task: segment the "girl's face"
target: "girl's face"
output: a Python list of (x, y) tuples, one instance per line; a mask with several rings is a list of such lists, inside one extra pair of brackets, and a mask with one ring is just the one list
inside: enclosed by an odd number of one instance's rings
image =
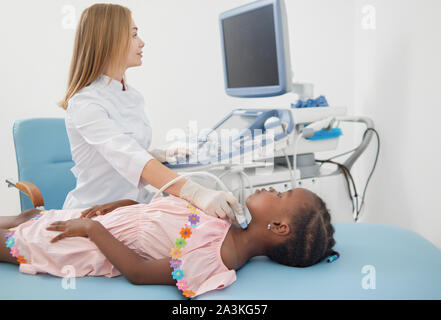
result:
[(142, 63), (142, 48), (143, 48), (145, 44), (142, 40), (138, 35), (138, 29), (133, 20), (132, 19), (131, 32), (130, 47), (127, 60), (127, 68), (136, 66), (140, 66)]
[(292, 213), (298, 211), (292, 209), (313, 205), (314, 201), (313, 193), (306, 189), (301, 188), (297, 188), (284, 192), (277, 192), (274, 188), (269, 188), (269, 190), (263, 189), (258, 190), (247, 198), (246, 204), (254, 220), (256, 217), (259, 221), (270, 216), (275, 219), (288, 219)]

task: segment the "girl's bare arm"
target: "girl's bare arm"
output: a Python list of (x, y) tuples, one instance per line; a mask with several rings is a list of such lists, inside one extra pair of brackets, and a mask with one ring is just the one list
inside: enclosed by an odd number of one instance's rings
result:
[(99, 222), (91, 219), (78, 218), (65, 221), (58, 221), (54, 222), (46, 228), (48, 230), (61, 232), (52, 239), (51, 243), (57, 242), (69, 237), (86, 237), (93, 241), (100, 250), (111, 263), (114, 266), (133, 284), (176, 284), (171, 275), (170, 258), (166, 258), (158, 260), (147, 260), (138, 255), (136, 252), (117, 239)]
[(111, 263), (133, 284), (154, 284), (173, 285), (177, 282), (172, 278), (171, 272), (174, 270), (170, 267), (170, 258), (166, 258), (158, 260), (147, 260), (138, 255), (135, 251), (129, 248), (117, 239), (97, 221), (90, 220), (91, 222), (88, 233), (88, 237), (92, 240)]

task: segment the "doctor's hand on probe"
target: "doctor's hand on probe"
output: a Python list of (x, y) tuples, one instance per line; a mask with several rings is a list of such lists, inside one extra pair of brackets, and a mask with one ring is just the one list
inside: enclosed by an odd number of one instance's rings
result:
[[(172, 184), (163, 191), (188, 201), (206, 213), (215, 217), (224, 218), (228, 217), (234, 222), (236, 218), (232, 210), (235, 210), (236, 213), (241, 213), (243, 210), (237, 199), (230, 193), (209, 189), (202, 186), (192, 181), (187, 178), (183, 178)], [(141, 174), (141, 178), (155, 188), (160, 189), (165, 185), (179, 176), (177, 173), (165, 166), (156, 159), (151, 159), (145, 166)]]
[(215, 217), (224, 218), (228, 217), (232, 222), (236, 220), (235, 216), (232, 210), (236, 212), (242, 212), (242, 208), (237, 199), (233, 195), (231, 192), (219, 191), (206, 188), (188, 179), (182, 187), (180, 193), (180, 197), (194, 204), (204, 212)]

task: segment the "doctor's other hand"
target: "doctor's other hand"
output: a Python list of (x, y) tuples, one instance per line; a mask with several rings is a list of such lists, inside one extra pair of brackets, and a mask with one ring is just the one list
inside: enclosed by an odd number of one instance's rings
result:
[(243, 208), (231, 192), (219, 191), (206, 188), (189, 180), (182, 186), (180, 193), (180, 197), (192, 203), (206, 213), (215, 217), (224, 218), (228, 217), (232, 221), (236, 220), (233, 210), (238, 213), (243, 212)]
[(104, 215), (120, 207), (128, 206), (131, 205), (138, 204), (138, 202), (132, 200), (126, 199), (124, 199), (101, 205), (96, 205), (81, 212), (81, 217), (79, 218), (91, 218), (98, 215)]
[(183, 147), (171, 147), (164, 150), (159, 150), (149, 151), (150, 154), (156, 159), (162, 163), (165, 162), (172, 164), (176, 164), (178, 161), (178, 159), (185, 158), (190, 156), (194, 154), (194, 152), (187, 148)]

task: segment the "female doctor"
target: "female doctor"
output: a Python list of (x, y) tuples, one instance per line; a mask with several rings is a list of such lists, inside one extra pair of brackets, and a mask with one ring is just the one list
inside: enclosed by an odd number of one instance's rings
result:
[[(153, 196), (144, 187), (148, 183), (158, 189), (179, 175), (160, 163), (167, 160), (165, 151), (157, 152), (148, 152), (152, 138), (151, 124), (144, 111), (144, 100), (142, 95), (125, 81), (125, 72), (128, 68), (142, 65), (142, 50), (144, 43), (138, 35), (138, 30), (131, 16), (130, 10), (122, 6), (114, 4), (95, 4), (83, 11), (77, 28), (67, 90), (64, 99), (58, 104), (66, 110), (65, 122), (71, 148), (72, 158), (75, 163), (72, 171), (77, 180), (76, 187), (67, 196), (63, 208), (98, 208), (113, 208), (138, 202), (148, 203)], [(185, 199), (209, 214), (217, 217), (235, 219), (231, 209), (242, 210), (236, 198), (230, 193), (205, 188), (187, 179), (182, 179), (167, 188), (165, 192)]]

